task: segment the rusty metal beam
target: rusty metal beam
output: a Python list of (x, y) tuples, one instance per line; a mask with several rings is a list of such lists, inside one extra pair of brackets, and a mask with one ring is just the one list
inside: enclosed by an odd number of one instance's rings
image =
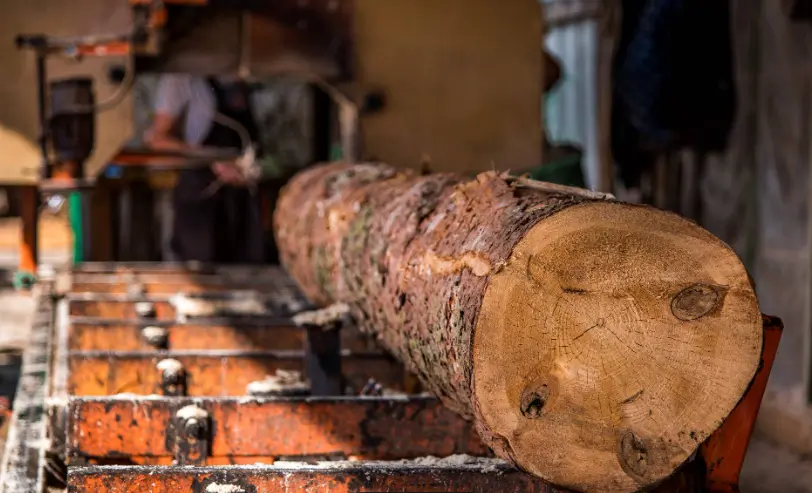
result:
[(168, 274), (182, 276), (194, 274), (202, 274), (222, 276), (226, 278), (233, 276), (241, 276), (245, 278), (253, 276), (262, 276), (279, 277), (292, 283), (282, 269), (277, 266), (252, 266), (207, 264), (198, 262), (86, 262), (72, 268), (73, 274), (109, 274), (124, 275)]
[[(136, 309), (137, 304), (151, 304), (156, 312), (153, 317), (162, 320), (171, 320), (180, 318), (174, 303), (178, 303), (178, 297), (182, 295), (184, 300), (197, 300), (194, 304), (199, 308), (205, 305), (218, 312), (210, 316), (287, 317), (312, 307), (302, 299), (298, 292), (282, 293), (278, 291), (236, 290), (214, 292), (178, 293), (174, 295), (147, 295), (140, 291), (142, 285), (133, 285), (135, 289), (131, 292), (125, 294), (74, 292), (67, 294), (66, 299), (70, 302), (70, 316), (83, 316), (132, 319), (141, 318)], [(250, 299), (250, 308), (246, 309), (246, 303)], [(234, 313), (225, 313), (233, 307)], [(179, 301), (184, 306), (190, 303)], [(243, 314), (240, 310), (249, 310)]]
[[(143, 395), (160, 394), (164, 385), (158, 363), (164, 360), (175, 360), (181, 364), (186, 375), (186, 396), (245, 396), (248, 383), (262, 380), (280, 370), (293, 370), (304, 372), (305, 351), (167, 351), (155, 352), (89, 351), (70, 353), (68, 357), (69, 373), (68, 388), (70, 395), (87, 396), (98, 396), (125, 393)], [(358, 392), (371, 377), (393, 390), (402, 390), (405, 374), (401, 366), (380, 352), (356, 353), (343, 351), (342, 370), (347, 384)]]
[[(279, 493), (299, 492), (318, 493), (362, 493), (404, 491), (410, 492), (467, 493), (568, 493), (507, 466), (500, 460), (472, 457), (450, 457), (446, 459), (427, 458), (414, 461), (400, 461), (358, 462), (348, 461), (315, 463), (280, 463), (269, 465), (181, 468), (177, 467), (119, 466), (73, 468), (69, 474), (69, 488), (72, 493), (97, 493), (134, 491), (150, 491), (154, 493), (172, 493), (180, 491), (215, 491)], [(701, 491), (700, 470), (701, 464), (695, 462), (688, 465), (656, 489), (654, 493), (697, 493)]]
[(134, 283), (142, 284), (146, 295), (163, 295), (179, 293), (220, 292), (235, 290), (255, 289), (261, 291), (273, 288), (273, 282), (260, 278), (237, 280), (225, 280), (212, 275), (174, 275), (146, 274), (128, 279), (113, 275), (99, 274), (81, 274), (74, 277), (72, 281), (71, 291), (75, 293), (86, 292), (117, 294), (126, 294)]
[(409, 459), (428, 455), (445, 456), (454, 454), (489, 455), (487, 450), (470, 424), (444, 408), (437, 400), (428, 397), (362, 398), (357, 397), (252, 399), (248, 398), (179, 398), (115, 396), (99, 398), (72, 398), (69, 405), (68, 448), (69, 455), (92, 458), (123, 458), (136, 463), (142, 458), (164, 458), (173, 456), (171, 420), (179, 410), (192, 403), (209, 413), (213, 425), (210, 457), (239, 457), (266, 458), (316, 456), (357, 457), (363, 459)]
[(264, 466), (199, 467), (192, 470), (173, 467), (84, 467), (71, 470), (69, 476), (70, 492), (91, 493), (134, 491), (150, 491), (154, 493), (174, 493), (180, 491), (215, 491), (281, 493), (285, 492), (338, 493), (401, 491), (493, 493), (551, 493), (562, 492), (515, 470), (507, 468), (500, 460), (472, 459), (468, 464), (459, 464), (449, 461), (444, 465), (418, 461), (413, 463), (390, 462), (372, 463), (339, 462), (314, 465), (301, 463), (296, 464)]
[(117, 294), (127, 293), (134, 284), (142, 284), (147, 295), (162, 294), (174, 294), (179, 292), (222, 291), (241, 289), (253, 289), (272, 292), (295, 291), (295, 285), (277, 268), (261, 268), (252, 273), (239, 271), (207, 272), (182, 271), (184, 270), (157, 272), (152, 271), (140, 272), (90, 272), (78, 271), (73, 274), (71, 290), (75, 292), (95, 292)]
[[(112, 350), (127, 351), (150, 350), (156, 349), (145, 339), (144, 326), (158, 327), (166, 330), (167, 340), (166, 350), (203, 350), (213, 348), (221, 350), (296, 350), (304, 347), (305, 331), (295, 325), (288, 319), (249, 319), (236, 322), (228, 319), (203, 319), (188, 323), (180, 323), (163, 321), (146, 323), (127, 320), (76, 317), (71, 320), (69, 350), (99, 351)], [(372, 338), (361, 333), (354, 327), (341, 329), (341, 347), (354, 352), (377, 350), (377, 346)]]
[(31, 330), (23, 356), (22, 368), (14, 403), (11, 421), (6, 438), (0, 471), (0, 492), (9, 493), (35, 491), (43, 491), (46, 476), (45, 465), (48, 440), (46, 405), (46, 399), (51, 371), (50, 339), (54, 315), (55, 303), (52, 294), (52, 284), (50, 280), (44, 280), (34, 288), (37, 301), (37, 306)]
[(131, 298), (125, 295), (68, 294), (67, 298), (69, 302), (69, 316), (112, 318), (135, 320), (141, 318), (136, 311), (136, 304), (145, 302), (152, 303), (155, 310), (155, 316), (150, 318), (161, 320), (176, 320), (176, 311), (167, 298), (161, 299), (154, 297), (137, 297)]

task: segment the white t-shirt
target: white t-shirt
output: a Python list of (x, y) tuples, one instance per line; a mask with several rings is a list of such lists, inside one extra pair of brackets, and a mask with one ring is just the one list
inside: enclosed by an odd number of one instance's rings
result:
[(163, 74), (158, 82), (155, 99), (155, 108), (156, 112), (167, 114), (177, 118), (184, 117), (182, 138), (191, 145), (199, 145), (208, 134), (212, 125), (216, 107), (216, 99), (214, 92), (206, 78), (187, 74)]

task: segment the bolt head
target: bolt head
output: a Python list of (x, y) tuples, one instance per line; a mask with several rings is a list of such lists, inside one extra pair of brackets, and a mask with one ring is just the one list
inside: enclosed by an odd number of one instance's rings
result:
[(154, 304), (150, 302), (137, 302), (134, 307), (135, 312), (139, 317), (146, 318), (153, 318), (156, 316), (156, 312)]
[(191, 438), (201, 438), (204, 426), (198, 419), (194, 418), (189, 418), (184, 424), (184, 430), (186, 435)]

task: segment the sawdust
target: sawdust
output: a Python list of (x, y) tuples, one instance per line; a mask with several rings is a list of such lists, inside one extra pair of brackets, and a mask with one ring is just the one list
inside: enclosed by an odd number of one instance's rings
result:
[(176, 418), (186, 420), (193, 419), (202, 420), (207, 418), (208, 414), (205, 410), (200, 408), (193, 404), (192, 405), (188, 405), (182, 408), (176, 412)]
[(260, 294), (255, 291), (247, 290), (235, 293), (234, 298), (224, 299), (205, 299), (181, 293), (172, 296), (169, 301), (176, 311), (176, 318), (182, 322), (189, 318), (202, 317), (212, 317), (224, 314), (235, 314), (243, 316), (260, 316), (269, 314), (269, 310)]
[(183, 371), (183, 365), (178, 360), (172, 359), (163, 359), (157, 363), (156, 367), (161, 373), (168, 377), (176, 376), (180, 375)]
[(307, 326), (322, 327), (328, 329), (334, 327), (335, 323), (339, 322), (348, 317), (351, 308), (345, 303), (336, 303), (324, 309), (305, 312), (297, 314), (292, 319), (297, 326)]
[(235, 485), (212, 483), (207, 486), (205, 490), (206, 493), (245, 493), (245, 490), (242, 486)]

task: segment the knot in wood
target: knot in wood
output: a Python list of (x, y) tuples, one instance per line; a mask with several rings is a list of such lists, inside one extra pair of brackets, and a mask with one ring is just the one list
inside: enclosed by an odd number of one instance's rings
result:
[(643, 440), (638, 437), (632, 432), (628, 431), (621, 437), (620, 444), (620, 458), (623, 464), (635, 475), (640, 476), (644, 476), (648, 466), (649, 455), (647, 447)]
[(520, 409), (523, 416), (529, 419), (536, 419), (542, 416), (544, 408), (547, 403), (550, 396), (550, 388), (545, 384), (539, 385), (535, 383), (530, 383), (523, 391), (521, 396)]
[(713, 286), (702, 284), (695, 284), (679, 292), (673, 299), (671, 305), (672, 314), (677, 318), (684, 321), (690, 321), (698, 319), (710, 313), (718, 304), (720, 297), (718, 289)]

